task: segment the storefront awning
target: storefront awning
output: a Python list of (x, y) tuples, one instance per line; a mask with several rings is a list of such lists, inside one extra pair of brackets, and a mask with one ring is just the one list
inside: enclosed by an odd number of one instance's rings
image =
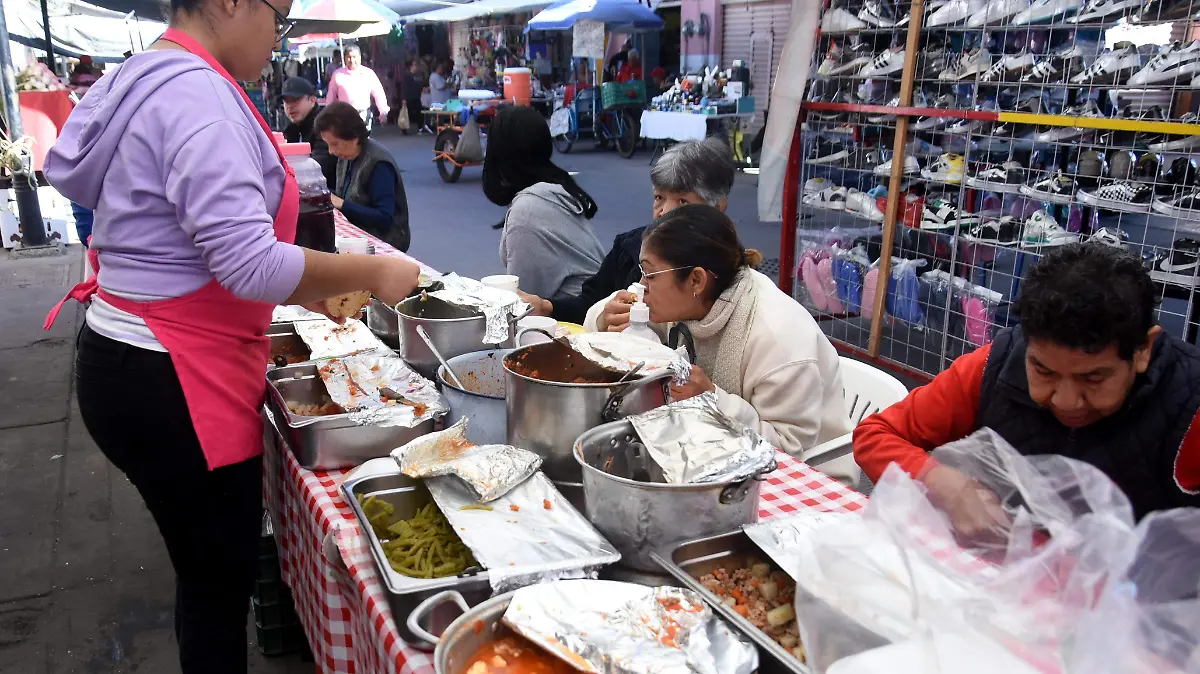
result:
[[(49, 20), (54, 51), (59, 54), (74, 57), (88, 55), (100, 61), (122, 60), (124, 53), (141, 51), (152, 43), (162, 34), (166, 27), (164, 23), (132, 17), (77, 0), (50, 0), (48, 6)], [(2, 4), (10, 39), (18, 43), (40, 50), (45, 50), (45, 34), (39, 0), (5, 0)]]
[(456, 6), (440, 8), (405, 17), (408, 22), (455, 22), (485, 16), (526, 11), (536, 9), (541, 9), (551, 4), (551, 0), (479, 0)]

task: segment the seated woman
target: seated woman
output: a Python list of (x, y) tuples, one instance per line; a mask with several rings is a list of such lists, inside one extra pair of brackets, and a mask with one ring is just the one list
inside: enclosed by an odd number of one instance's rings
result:
[(338, 158), (333, 198), (333, 206), (341, 211), (352, 224), (404, 252), (408, 250), (411, 239), (406, 195), (398, 168), (390, 153), (378, 142), (369, 138), (369, 131), (357, 110), (347, 103), (340, 101), (330, 104), (321, 111), (314, 123), (314, 130), (328, 146), (329, 153)]
[(708, 391), (716, 391), (720, 410), (757, 431), (777, 448), (797, 456), (820, 443), (849, 432), (852, 427), (845, 409), (838, 354), (808, 312), (764, 275), (750, 268), (762, 261), (760, 253), (742, 247), (733, 222), (722, 211), (707, 205), (683, 205), (669, 212), (646, 228), (639, 259), (652, 323), (686, 323), (695, 342), (696, 360), (689, 383), (671, 390), (673, 400), (686, 399)]
[(497, 205), (508, 206), (499, 248), (500, 256), (508, 274), (519, 276), (520, 291), (552, 300), (579, 294), (584, 280), (598, 271), (604, 252), (589, 221), (598, 212), (595, 202), (565, 171), (551, 162), (552, 142), (546, 120), (530, 107), (506, 107), (499, 111), (490, 125), (483, 171), (483, 190), (488, 199)]

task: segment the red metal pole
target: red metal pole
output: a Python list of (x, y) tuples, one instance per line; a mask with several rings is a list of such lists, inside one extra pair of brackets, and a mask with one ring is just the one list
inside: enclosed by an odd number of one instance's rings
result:
[(801, 171), (800, 167), (801, 143), (802, 139), (801, 128), (805, 115), (802, 109), (798, 118), (790, 147), (783, 188), (782, 221), (780, 240), (780, 256), (779, 287), (790, 296), (794, 296), (794, 277), (796, 261), (796, 229), (799, 221), (798, 198)]

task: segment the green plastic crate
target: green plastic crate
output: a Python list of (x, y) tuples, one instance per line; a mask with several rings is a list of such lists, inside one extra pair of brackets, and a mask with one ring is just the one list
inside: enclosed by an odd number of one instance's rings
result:
[(606, 109), (619, 106), (629, 105), (644, 106), (647, 100), (644, 80), (635, 80), (627, 83), (609, 82), (604, 83), (601, 88), (602, 100), (602, 106)]

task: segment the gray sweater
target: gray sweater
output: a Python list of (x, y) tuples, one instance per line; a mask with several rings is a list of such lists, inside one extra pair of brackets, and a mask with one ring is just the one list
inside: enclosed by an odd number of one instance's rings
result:
[(516, 194), (507, 211), (499, 249), (500, 257), (509, 274), (520, 276), (520, 290), (552, 300), (579, 294), (584, 280), (597, 272), (605, 254), (579, 204), (562, 186), (551, 183), (538, 183)]

